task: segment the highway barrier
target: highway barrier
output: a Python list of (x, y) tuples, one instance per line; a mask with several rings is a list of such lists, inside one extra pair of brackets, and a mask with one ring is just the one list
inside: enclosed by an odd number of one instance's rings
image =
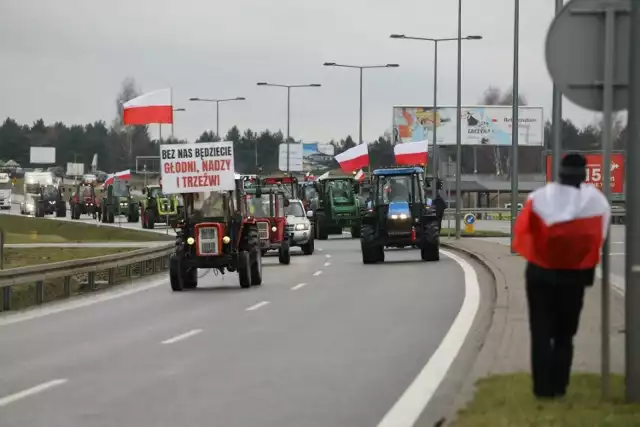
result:
[[(511, 221), (511, 208), (463, 208), (461, 211), (461, 215), (460, 220), (462, 220), (466, 214), (471, 213), (475, 216), (477, 220), (496, 220)], [(626, 209), (613, 208), (612, 211), (612, 224), (623, 224), (626, 216)], [(445, 210), (444, 220), (445, 219), (455, 220), (455, 216), (456, 212), (454, 208), (449, 208)]]
[(169, 265), (169, 257), (175, 246), (171, 241), (164, 245), (97, 257), (0, 270), (0, 311), (9, 311), (60, 299), (104, 289), (152, 274), (167, 270)]

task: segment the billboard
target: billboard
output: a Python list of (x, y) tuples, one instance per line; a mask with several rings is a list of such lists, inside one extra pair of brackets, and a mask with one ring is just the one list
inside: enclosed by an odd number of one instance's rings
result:
[(303, 167), (305, 172), (316, 171), (323, 172), (337, 167), (337, 164), (334, 158), (335, 152), (335, 148), (332, 144), (328, 143), (312, 142), (314, 143), (303, 143)]
[[(412, 142), (428, 140), (433, 141), (432, 127), (435, 120), (437, 128), (436, 136), (438, 145), (455, 145), (457, 128), (456, 122), (457, 108), (449, 106), (438, 107), (434, 120), (433, 107), (395, 106), (393, 110), (393, 132), (394, 142)], [(461, 139), (462, 145), (480, 145), (511, 146), (512, 120), (512, 106), (463, 106), (460, 117), (462, 134)], [(544, 141), (543, 107), (520, 107), (518, 120), (519, 146), (542, 146)]]
[[(624, 192), (624, 181), (625, 177), (624, 168), (624, 155), (621, 153), (613, 153), (611, 156), (611, 192), (619, 194)], [(602, 154), (583, 154), (587, 162), (587, 177), (585, 182), (592, 184), (598, 188), (602, 188)], [(552, 167), (551, 163), (552, 159), (552, 155), (546, 155), (546, 176), (547, 182), (552, 181)]]
[(282, 171), (287, 171), (287, 145), (289, 145), (289, 168), (288, 168), (290, 172), (302, 172), (303, 168), (303, 149), (302, 144), (296, 143), (286, 144), (288, 143), (279, 144), (278, 169)]
[(30, 146), (30, 164), (56, 164), (56, 147), (40, 147)]

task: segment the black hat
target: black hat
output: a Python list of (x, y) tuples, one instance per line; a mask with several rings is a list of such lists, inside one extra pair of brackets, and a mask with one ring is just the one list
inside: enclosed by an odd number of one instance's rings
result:
[(586, 173), (586, 160), (584, 156), (580, 154), (572, 153), (573, 154), (568, 154), (562, 159), (561, 163), (560, 174), (567, 176), (584, 176)]

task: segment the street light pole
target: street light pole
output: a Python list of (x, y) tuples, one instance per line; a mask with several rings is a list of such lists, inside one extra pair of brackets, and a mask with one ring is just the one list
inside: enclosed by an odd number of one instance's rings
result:
[[(396, 68), (400, 65), (391, 63), (383, 65), (355, 65), (341, 64), (333, 62), (325, 62), (322, 66), (332, 67), (351, 68), (359, 70), (359, 74), (360, 78), (359, 83), (360, 87), (359, 96), (359, 144), (363, 144), (363, 75), (363, 69), (386, 68)], [(370, 163), (367, 168), (370, 176), (371, 170)]]
[[(551, 179), (557, 183), (559, 180), (559, 172), (561, 160), (562, 150), (562, 94), (558, 87), (554, 83), (553, 87), (552, 120), (552, 175)], [(555, 14), (559, 14), (563, 7), (564, 0), (555, 0)]]
[(189, 99), (190, 101), (203, 102), (210, 102), (216, 104), (216, 136), (220, 141), (219, 126), (219, 104), (222, 102), (239, 101), (243, 101), (247, 99), (244, 97), (240, 97), (220, 99), (202, 98), (194, 97)]
[(257, 85), (260, 86), (267, 86), (278, 87), (287, 89), (287, 115), (286, 136), (287, 156), (286, 164), (287, 174), (290, 174), (290, 111), (291, 88), (317, 87), (321, 87), (321, 84), (302, 84), (296, 85), (276, 84), (264, 82), (258, 82)]
[[(425, 41), (434, 42), (434, 79), (433, 100), (432, 123), (432, 158), (433, 172), (432, 195), (434, 200), (437, 196), (437, 180), (439, 169), (438, 165), (437, 144), (437, 123), (438, 119), (437, 108), (438, 67), (438, 42), (456, 41), (460, 41), (460, 35), (455, 38), (436, 38), (414, 37), (401, 34), (392, 34), (389, 38)], [(481, 40), (483, 36), (474, 35), (463, 38), (462, 40)]]
[(462, 0), (458, 0), (458, 36), (457, 40), (458, 44), (457, 49), (457, 91), (456, 114), (456, 212), (455, 216), (456, 228), (456, 239), (460, 239), (461, 235), (461, 227), (460, 222), (462, 198), (461, 195), (461, 159), (462, 155), (461, 144), (461, 102), (462, 68), (461, 64), (462, 56), (462, 38), (461, 34), (462, 20)]

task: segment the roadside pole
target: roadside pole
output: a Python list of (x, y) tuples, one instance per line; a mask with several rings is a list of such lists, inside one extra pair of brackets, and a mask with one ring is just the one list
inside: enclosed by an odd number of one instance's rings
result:
[(4, 269), (3, 268), (4, 260), (4, 230), (2, 229), (0, 229), (0, 270)]
[(640, 0), (632, 0), (631, 5), (630, 28), (629, 75), (628, 141), (627, 146), (626, 171), (627, 176), (625, 185), (626, 199), (626, 225), (625, 300), (625, 332), (626, 398), (628, 402), (640, 403), (640, 313), (638, 309), (640, 301), (640, 198), (637, 191), (629, 191), (640, 188), (640, 61), (640, 44), (638, 40), (640, 36)]
[(511, 176), (511, 231), (510, 235), (511, 243), (511, 253), (515, 253), (512, 246), (516, 219), (518, 212), (518, 181), (519, 169), (518, 160), (519, 152), (518, 148), (519, 126), (519, 45), (519, 0), (515, 0), (514, 15), (513, 58), (513, 81), (512, 85), (513, 91), (512, 98), (512, 139), (511, 166), (510, 170)]

